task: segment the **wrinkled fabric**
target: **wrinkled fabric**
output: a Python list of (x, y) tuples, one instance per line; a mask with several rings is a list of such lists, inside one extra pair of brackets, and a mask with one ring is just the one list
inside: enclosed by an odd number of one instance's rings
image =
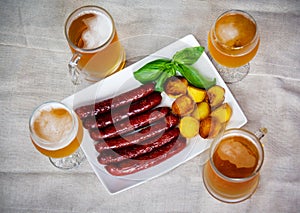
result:
[(300, 136), (300, 41), (300, 17), (299, 2), (294, 0), (220, 1), (216, 0), (206, 1), (189, 0), (177, 1), (89, 1), (89, 4), (95, 4), (107, 8), (114, 18), (120, 39), (124, 39), (124, 44), (129, 64), (146, 56), (188, 34), (193, 34), (202, 45), (206, 47), (207, 33), (214, 20), (227, 9), (240, 9), (248, 11), (257, 21), (261, 38), (258, 53), (250, 63), (251, 69), (249, 75), (240, 82), (228, 85), (249, 121), (244, 128), (255, 132), (260, 127), (268, 127), (268, 133), (263, 140), (265, 151), (265, 159), (261, 174), (260, 184), (255, 194), (248, 200), (236, 205), (224, 204), (211, 197), (204, 187), (201, 174), (200, 155), (166, 174), (136, 187), (112, 196), (108, 194), (87, 162), (76, 169), (68, 171), (61, 171), (53, 167), (47, 158), (34, 149), (29, 137), (28, 120), (34, 107), (45, 101), (52, 100), (61, 100), (79, 90), (71, 84), (67, 69), (71, 54), (64, 36), (64, 23), (68, 15), (75, 9), (83, 5), (82, 1), (53, 0), (32, 1), (0, 1), (0, 8), (0, 139), (0, 212), (220, 212), (298, 212), (300, 208), (299, 140)]

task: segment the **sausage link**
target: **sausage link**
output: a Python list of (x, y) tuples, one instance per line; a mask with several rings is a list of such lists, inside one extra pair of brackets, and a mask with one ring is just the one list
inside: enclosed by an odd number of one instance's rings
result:
[(95, 116), (101, 113), (109, 112), (111, 110), (138, 100), (154, 92), (155, 88), (153, 83), (150, 83), (142, 85), (139, 87), (134, 89), (127, 92), (121, 94), (112, 98), (101, 101), (94, 104), (87, 105), (76, 108), (75, 111), (80, 118), (81, 119), (83, 119), (89, 116)]
[(131, 116), (133, 116), (141, 113), (151, 109), (155, 107), (161, 103), (162, 98), (161, 93), (157, 92), (152, 93), (146, 97), (134, 102), (130, 105), (126, 105), (112, 110), (110, 112), (104, 113), (95, 117), (96, 116), (90, 116), (83, 120), (83, 124), (86, 129), (94, 128), (99, 127), (97, 128), (102, 128), (109, 125), (120, 121)]
[(99, 141), (99, 142), (95, 144), (95, 149), (99, 152), (103, 151), (103, 150), (120, 148), (135, 144), (139, 144), (153, 137), (159, 136), (168, 129), (176, 126), (179, 122), (179, 118), (175, 115), (171, 113), (169, 113), (165, 118), (158, 121), (152, 125), (145, 128), (135, 133), (127, 135), (123, 137), (119, 137), (108, 139), (104, 141)]
[(153, 109), (142, 114), (137, 115), (123, 121), (117, 123), (113, 125), (110, 125), (104, 128), (97, 128), (91, 129), (89, 130), (91, 138), (94, 140), (99, 141), (103, 139), (116, 137), (123, 134), (130, 132), (139, 128), (144, 127), (157, 121), (163, 118), (170, 112), (170, 108), (168, 107), (160, 107)]
[(172, 141), (177, 139), (180, 133), (178, 128), (173, 128), (175, 129), (170, 129), (164, 133), (161, 137), (157, 137), (151, 138), (152, 139), (146, 141), (142, 144), (138, 144), (123, 148), (112, 150), (114, 149), (105, 150), (100, 153), (98, 157), (98, 161), (100, 164), (104, 164), (106, 165), (110, 163), (120, 162), (120, 161), (131, 158), (134, 158), (143, 154), (150, 152), (156, 148), (160, 147)]
[(165, 145), (154, 150), (153, 151), (133, 159), (127, 159), (117, 163), (112, 163), (108, 165), (105, 166), (105, 169), (111, 174), (115, 176), (122, 176), (132, 174), (156, 165), (170, 158), (184, 149), (186, 145), (186, 139), (181, 137), (178, 138), (178, 139), (166, 144)]

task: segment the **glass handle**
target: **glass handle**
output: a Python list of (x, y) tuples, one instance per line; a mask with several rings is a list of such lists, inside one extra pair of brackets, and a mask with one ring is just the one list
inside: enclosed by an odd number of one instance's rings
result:
[(79, 85), (81, 83), (80, 76), (80, 71), (77, 65), (82, 55), (78, 53), (74, 53), (68, 65), (69, 71), (70, 77), (71, 75), (71, 80), (74, 85)]
[(256, 137), (260, 140), (261, 139), (266, 135), (268, 131), (267, 128), (263, 127), (261, 128), (255, 133)]

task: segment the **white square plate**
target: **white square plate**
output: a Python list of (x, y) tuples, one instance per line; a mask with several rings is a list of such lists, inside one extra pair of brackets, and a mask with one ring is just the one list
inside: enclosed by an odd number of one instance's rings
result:
[[(171, 158), (155, 166), (133, 174), (120, 177), (110, 175), (104, 168), (104, 166), (100, 165), (97, 160), (98, 153), (94, 148), (94, 141), (91, 139), (87, 130), (85, 130), (83, 141), (81, 147), (85, 154), (87, 159), (97, 176), (109, 193), (114, 194), (125, 190), (143, 183), (149, 180), (168, 172), (205, 151), (209, 146), (211, 140), (206, 140), (198, 136), (189, 140), (185, 149)], [(171, 44), (143, 59), (127, 67), (121, 71), (80, 91), (62, 101), (63, 102), (74, 108), (87, 104), (95, 103), (95, 101), (102, 100), (113, 97), (119, 94), (135, 88), (141, 85), (133, 76), (133, 72), (152, 60), (159, 58), (171, 58), (178, 51), (188, 47), (198, 46), (200, 45), (193, 35), (188, 35), (183, 38)], [(238, 104), (231, 92), (224, 82), (211, 62), (205, 52), (204, 52), (199, 59), (193, 66), (199, 70), (204, 75), (208, 77), (217, 79), (217, 84), (225, 88), (225, 102), (229, 103), (232, 108), (233, 113), (227, 128), (237, 128), (242, 126), (247, 123), (247, 119)], [(163, 93), (163, 100), (161, 105), (165, 105), (170, 106), (173, 100), (169, 98)]]

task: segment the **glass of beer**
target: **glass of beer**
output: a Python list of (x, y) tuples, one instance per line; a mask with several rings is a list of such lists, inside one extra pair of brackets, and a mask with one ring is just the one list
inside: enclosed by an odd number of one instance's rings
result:
[(225, 131), (223, 135), (212, 143), (209, 152), (209, 159), (203, 167), (203, 181), (206, 188), (212, 196), (221, 201), (229, 203), (234, 203), (243, 201), (250, 197), (255, 191), (259, 182), (259, 173), (264, 160), (264, 150), (260, 140), (266, 133), (266, 128), (261, 128), (260, 132), (254, 134), (246, 130), (240, 129), (230, 129)]
[(69, 67), (69, 72), (71, 76), (72, 82), (76, 85), (80, 84), (81, 80), (83, 79), (94, 82), (98, 81), (122, 69), (125, 64), (125, 52), (123, 47), (119, 41), (113, 18), (105, 9), (95, 6), (85, 6), (80, 8), (79, 8), (70, 14), (65, 23), (65, 35), (73, 55), (68, 65)]
[(239, 10), (229, 10), (219, 16), (212, 26), (210, 31), (208, 34), (208, 49), (213, 63), (226, 83), (232, 83), (240, 81), (248, 74), (250, 67), (249, 63), (257, 53), (260, 41), (256, 22), (252, 16), (246, 12)]
[(29, 121), (29, 127), (31, 140), (36, 149), (41, 153), (48, 157), (49, 157), (51, 163), (56, 167), (62, 169), (70, 169), (78, 166), (86, 157), (80, 147), (83, 136), (83, 128), (81, 122), (74, 111), (63, 103), (52, 101), (41, 104), (35, 109), (32, 114)]

